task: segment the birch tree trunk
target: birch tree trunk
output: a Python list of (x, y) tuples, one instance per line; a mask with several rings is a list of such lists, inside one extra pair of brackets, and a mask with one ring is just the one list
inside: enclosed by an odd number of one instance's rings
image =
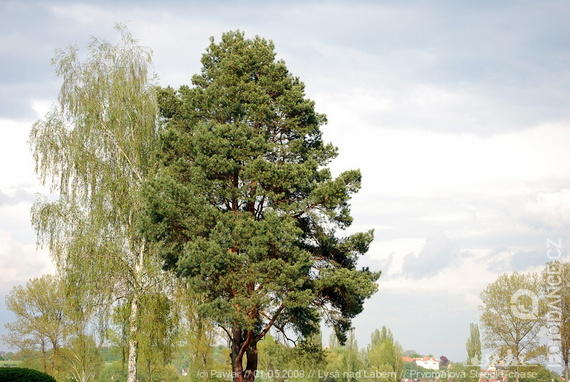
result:
[(137, 382), (137, 373), (138, 345), (137, 333), (138, 329), (138, 320), (139, 302), (137, 297), (134, 297), (131, 302), (131, 311), (129, 317), (130, 334), (128, 340), (128, 371), (127, 382)]

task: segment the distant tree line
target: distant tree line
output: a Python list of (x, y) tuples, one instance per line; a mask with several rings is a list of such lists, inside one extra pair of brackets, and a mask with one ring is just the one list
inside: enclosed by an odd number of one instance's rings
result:
[[(388, 381), (407, 379), (443, 380), (461, 382), (471, 382), (483, 379), (506, 378), (513, 382), (550, 382), (558, 377), (546, 368), (550, 356), (559, 356), (564, 363), (565, 317), (568, 298), (567, 286), (568, 263), (549, 263), (541, 274), (522, 275), (515, 273), (501, 276), (482, 292), (482, 308), (481, 333), (477, 324), (469, 324), (465, 361), (440, 358), (440, 373), (425, 369), (412, 362), (404, 362), (402, 356), (417, 358), (423, 357), (414, 351), (404, 351), (387, 327), (373, 331), (369, 345), (359, 349), (353, 331), (349, 332), (346, 343), (341, 345), (333, 333), (329, 339), (329, 346), (324, 347), (319, 333), (293, 343), (279, 332), (267, 335), (259, 344), (259, 365), (257, 379), (269, 381), (297, 380), (302, 381), (349, 381), (373, 376)], [(126, 381), (126, 354), (128, 347), (124, 337), (124, 321), (127, 316), (120, 305), (116, 306), (113, 322), (105, 330), (106, 345), (102, 347), (100, 333), (94, 325), (90, 332), (77, 331), (73, 323), (76, 313), (66, 300), (62, 281), (54, 276), (43, 276), (13, 289), (7, 297), (8, 306), (19, 319), (8, 326), (12, 333), (3, 340), (22, 350), (15, 354), (1, 353), (2, 357), (20, 361), (22, 365), (45, 371), (62, 379), (71, 378), (88, 381)], [(155, 306), (160, 314), (147, 313), (149, 326), (141, 325), (146, 342), (140, 344), (142, 356), (138, 376), (141, 381), (167, 380), (178, 381), (183, 371), (187, 379), (207, 381), (227, 378), (232, 373), (227, 361), (229, 351), (220, 344), (220, 332), (212, 321), (202, 318), (188, 301), (192, 294), (184, 286), (174, 292), (167, 305), (157, 297)], [(548, 313), (541, 309), (560, 312), (549, 317), (558, 321), (560, 330), (547, 330), (560, 336), (546, 342), (531, 330), (538, 325), (548, 328)], [(549, 276), (559, 271), (561, 284), (553, 288), (555, 279)], [(517, 293), (524, 289), (524, 300), (517, 305)], [(517, 342), (517, 328), (524, 328), (525, 335)], [(513, 350), (518, 342), (524, 344), (518, 353)], [(161, 337), (163, 345), (156, 341), (155, 337)], [(487, 312), (504, 315), (490, 316)], [(504, 338), (495, 334), (504, 332)], [(80, 375), (91, 377), (81, 379)]]

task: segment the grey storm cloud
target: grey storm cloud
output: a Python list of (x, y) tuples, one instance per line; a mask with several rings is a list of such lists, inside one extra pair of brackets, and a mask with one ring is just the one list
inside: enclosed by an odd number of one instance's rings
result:
[(22, 189), (17, 189), (13, 195), (10, 195), (0, 190), (0, 207), (8, 205), (15, 205), (21, 203), (32, 203), (35, 199), (35, 195)]
[(459, 259), (460, 256), (458, 246), (442, 232), (436, 232), (428, 237), (424, 246), (418, 256), (411, 254), (406, 255), (402, 268), (402, 273), (407, 276), (418, 278), (430, 277), (438, 273), (442, 270), (449, 267)]

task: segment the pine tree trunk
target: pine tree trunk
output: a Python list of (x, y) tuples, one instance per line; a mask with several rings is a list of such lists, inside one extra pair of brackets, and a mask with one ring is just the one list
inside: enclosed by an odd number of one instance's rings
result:
[(253, 382), (254, 380), (258, 365), (258, 352), (256, 344), (257, 343), (253, 343), (248, 346), (246, 353), (247, 357), (246, 370), (244, 376), (244, 381), (249, 382)]
[[(252, 333), (244, 331), (238, 327), (234, 327), (232, 331), (232, 338), (230, 358), (231, 358), (233, 378), (233, 382), (254, 382), (258, 364), (258, 356), (257, 343), (252, 340)], [(245, 371), (243, 366), (244, 360), (244, 354), (246, 357), (246, 364)]]
[(241, 353), (242, 337), (242, 329), (236, 326), (232, 330), (231, 352), (230, 355), (232, 366), (232, 372), (233, 382), (244, 382), (243, 377), (243, 354)]

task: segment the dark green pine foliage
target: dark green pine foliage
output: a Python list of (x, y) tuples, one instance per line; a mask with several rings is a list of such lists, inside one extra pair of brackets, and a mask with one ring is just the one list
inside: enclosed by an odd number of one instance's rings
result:
[(340, 339), (344, 341), (352, 319), (362, 311), (364, 301), (376, 291), (380, 273), (356, 268), (357, 258), (367, 251), (373, 236), (372, 230), (337, 239), (335, 231), (351, 225), (349, 199), (360, 187), (361, 175), (358, 170), (347, 171), (333, 179), (326, 166), (337, 155), (336, 148), (323, 142), (320, 127), (327, 122), (325, 116), (315, 112), (313, 102), (305, 98), (303, 82), (289, 73), (284, 63), (276, 60), (273, 43), (261, 38), (246, 39), (240, 31), (223, 34), (220, 44), (213, 39), (202, 59), (202, 72), (192, 78), (193, 87), (183, 86), (178, 91), (168, 88), (159, 90), (159, 102), (164, 123), (158, 175), (146, 188), (148, 206), (145, 230), (151, 239), (160, 243), (165, 266), (187, 280), (193, 288), (205, 296), (200, 312), (209, 316), (229, 335), (234, 380), (252, 380), (257, 366), (257, 342), (273, 327), (288, 336), (293, 332), (304, 338), (318, 331), (320, 319), (333, 326)]

